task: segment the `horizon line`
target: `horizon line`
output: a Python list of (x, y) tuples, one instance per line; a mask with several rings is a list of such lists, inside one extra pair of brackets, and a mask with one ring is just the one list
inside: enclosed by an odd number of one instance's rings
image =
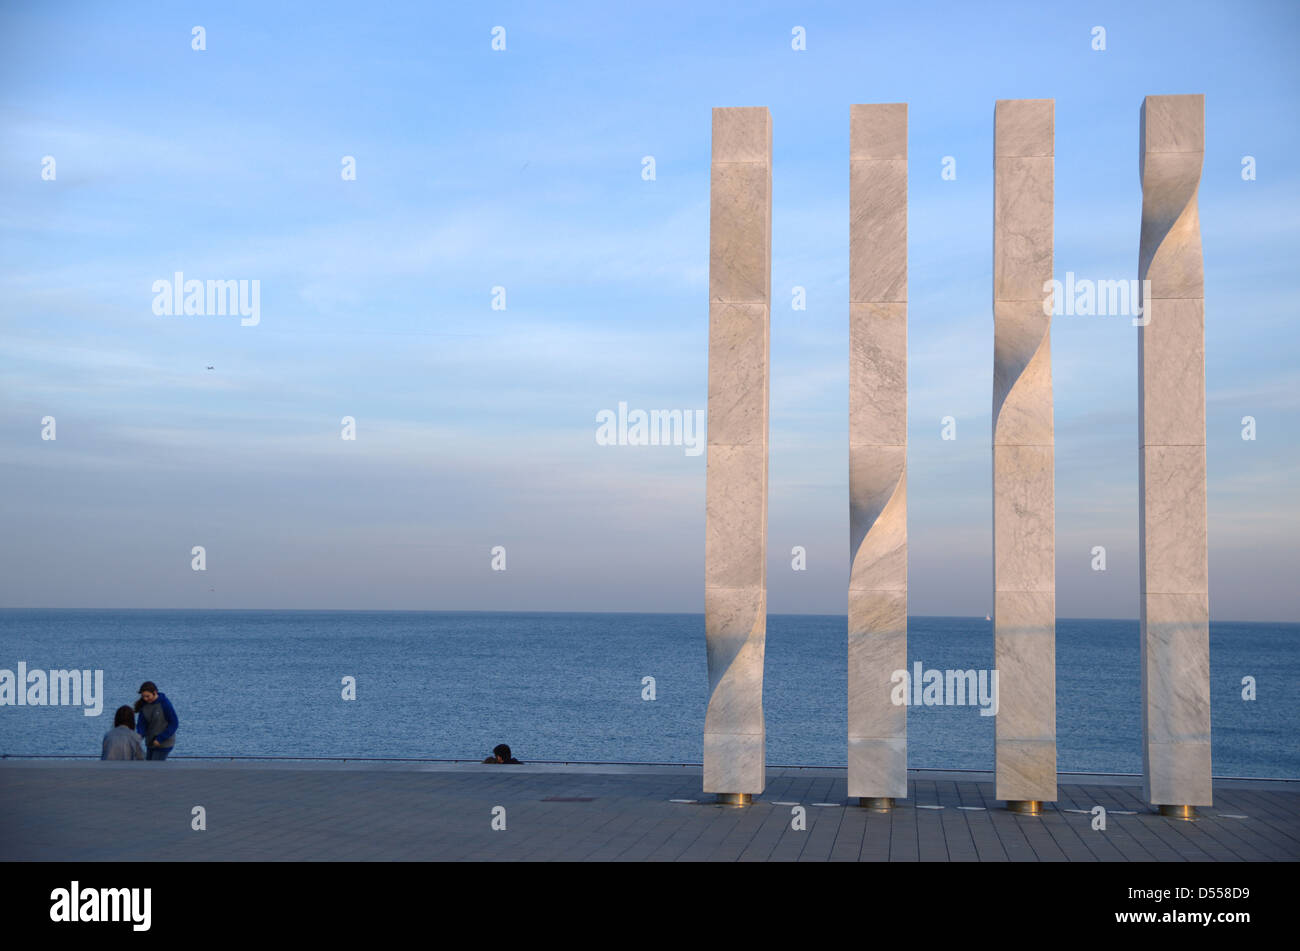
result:
[[(197, 607), (60, 607), (38, 606), (0, 606), (0, 611), (151, 612), (215, 613), (219, 612), (302, 613), (445, 614), (523, 615), (546, 614), (561, 615), (568, 614), (650, 616), (692, 616), (704, 618), (704, 611), (624, 611), (519, 609), (515, 610), (406, 608), (402, 609), (378, 608), (307, 608), (287, 607), (281, 608)], [(769, 612), (768, 617), (830, 617), (847, 619), (847, 613), (807, 612)], [(976, 615), (908, 614), (907, 618), (972, 620), (984, 623), (994, 623)], [(1296, 624), (1300, 621), (1288, 620), (1242, 620), (1210, 618), (1208, 623), (1255, 624)], [(1116, 621), (1140, 623), (1140, 617), (1123, 618), (1111, 617), (1073, 617), (1057, 616), (1056, 621)]]

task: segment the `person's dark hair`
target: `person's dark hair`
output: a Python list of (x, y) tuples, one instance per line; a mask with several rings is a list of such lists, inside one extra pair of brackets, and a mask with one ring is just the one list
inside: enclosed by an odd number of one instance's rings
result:
[[(157, 695), (158, 691), (156, 684), (151, 681), (145, 681), (139, 689), (139, 694), (148, 691)], [(142, 698), (136, 700), (134, 704), (134, 712), (140, 712), (145, 704), (145, 702)]]
[(500, 757), (501, 761), (507, 763), (512, 759), (511, 748), (505, 744), (500, 744), (493, 748), (493, 755)]
[(114, 727), (121, 726), (134, 727), (134, 712), (132, 706), (124, 705), (118, 708), (115, 715)]

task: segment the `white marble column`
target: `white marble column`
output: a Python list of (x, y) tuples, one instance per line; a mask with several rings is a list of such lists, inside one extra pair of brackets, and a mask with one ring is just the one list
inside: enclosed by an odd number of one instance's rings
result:
[(706, 500), (705, 617), (710, 692), (704, 731), (704, 792), (743, 797), (761, 793), (765, 787), (765, 731), (762, 697), (766, 619), (766, 525), (767, 519), (772, 123), (767, 107), (713, 109), (710, 221), (710, 306)]
[(907, 669), (907, 561), (906, 504), (907, 394), (907, 103), (850, 106), (850, 282), (849, 455), (850, 569), (848, 600), (848, 796), (875, 799), (907, 797), (906, 706), (891, 703), (891, 673)]
[(998, 100), (995, 109), (993, 299), (995, 331), (993, 403), (993, 456), (994, 638), (999, 690), (995, 732), (996, 797), (1013, 805), (1056, 800), (1054, 504), (1054, 443), (1049, 314), (1044, 311), (1053, 271), (1054, 100)]
[(1140, 173), (1143, 195), (1139, 272), (1144, 287), (1144, 325), (1138, 329), (1139, 379), (1141, 595), (1144, 797), (1160, 806), (1212, 805), (1206, 484), (1203, 266), (1197, 199), (1204, 149), (1204, 97), (1200, 95), (1146, 96), (1141, 113)]

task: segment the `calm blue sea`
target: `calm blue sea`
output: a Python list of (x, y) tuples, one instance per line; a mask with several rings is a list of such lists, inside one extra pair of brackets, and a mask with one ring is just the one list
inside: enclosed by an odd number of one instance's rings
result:
[[(508, 742), (521, 760), (700, 762), (707, 685), (702, 615), (626, 614), (224, 611), (0, 610), (0, 669), (103, 668), (107, 698), (102, 716), (86, 718), (79, 708), (0, 706), (0, 754), (97, 753), (116, 706), (134, 701), (141, 680), (153, 679), (174, 703), (181, 721), (176, 754), (342, 755), (481, 759), (498, 742)], [(1300, 708), (1300, 623), (1211, 623), (1212, 713), (1215, 775), (1300, 777), (1296, 711)], [(1140, 772), (1140, 695), (1137, 621), (1061, 619), (1057, 628), (1057, 700), (1059, 769)], [(846, 757), (846, 624), (845, 617), (772, 615), (768, 623), (765, 695), (769, 764), (844, 765)], [(993, 768), (993, 718), (980, 716), (977, 707), (922, 707), (908, 710), (909, 765), (921, 767)], [(980, 618), (910, 618), (909, 657), (930, 669), (979, 669), (992, 667), (991, 624)], [(357, 678), (357, 701), (340, 698), (345, 675)], [(1257, 679), (1258, 700), (1240, 698), (1244, 676)], [(642, 679), (655, 677), (656, 700), (642, 700)]]

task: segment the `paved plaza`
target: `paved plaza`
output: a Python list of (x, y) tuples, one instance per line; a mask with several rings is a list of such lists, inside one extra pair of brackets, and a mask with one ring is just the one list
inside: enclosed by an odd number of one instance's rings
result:
[[(908, 799), (886, 814), (848, 804), (843, 768), (770, 768), (765, 793), (747, 807), (719, 806), (703, 793), (699, 766), (533, 765), (189, 760), (179, 758), (162, 763), (114, 763), (78, 760), (0, 760), (0, 860), (103, 861), (355, 860), (690, 861), (1293, 861), (1300, 858), (1300, 781), (1216, 780), (1214, 802), (1193, 822), (1158, 816), (1143, 802), (1137, 777), (1061, 775), (1058, 800), (1037, 817), (1010, 814), (993, 796), (992, 773), (910, 770)], [(1105, 808), (1106, 830), (1093, 830), (1092, 808)], [(196, 806), (203, 807), (206, 830), (192, 829)], [(795, 805), (804, 807), (806, 828), (795, 828)]]

